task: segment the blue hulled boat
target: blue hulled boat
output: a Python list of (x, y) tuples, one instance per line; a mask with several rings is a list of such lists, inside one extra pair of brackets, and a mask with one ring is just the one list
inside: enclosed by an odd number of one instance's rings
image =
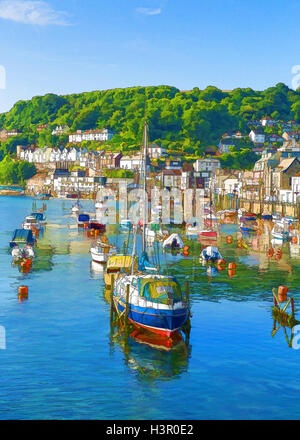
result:
[(114, 295), (118, 309), (120, 313), (124, 311), (126, 307), (126, 299), (127, 291), (126, 286), (129, 285), (129, 291), (128, 304), (129, 308), (128, 319), (136, 326), (145, 328), (151, 331), (168, 337), (183, 326), (187, 320), (189, 315), (189, 310), (187, 305), (183, 300), (179, 285), (174, 277), (160, 275), (145, 274), (141, 275), (134, 275), (122, 276), (115, 282)]
[(87, 214), (80, 214), (78, 217), (77, 221), (78, 227), (84, 227), (85, 225), (89, 225), (90, 220), (90, 216)]
[[(115, 281), (113, 295), (116, 307), (121, 314), (127, 306), (128, 308), (128, 319), (136, 326), (145, 328), (151, 331), (162, 335), (167, 338), (183, 326), (189, 317), (189, 308), (183, 299), (179, 285), (174, 277), (167, 276), (158, 274), (158, 268), (149, 262), (146, 250), (146, 215), (148, 203), (146, 189), (147, 149), (148, 127), (145, 121), (144, 134), (144, 140), (143, 163), (141, 181), (143, 184), (143, 213), (141, 221), (139, 222), (142, 226), (142, 253), (138, 260), (138, 273), (135, 269), (132, 262), (132, 267), (131, 274), (120, 274)], [(137, 224), (135, 226), (132, 255), (132, 261), (134, 261), (136, 244)], [(151, 274), (146, 272), (151, 270)]]

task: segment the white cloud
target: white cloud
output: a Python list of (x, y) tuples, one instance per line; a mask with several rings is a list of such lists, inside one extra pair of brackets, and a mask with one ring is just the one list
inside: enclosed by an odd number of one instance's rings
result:
[(139, 7), (141, 8), (137, 8), (136, 11), (141, 14), (150, 16), (154, 15), (158, 15), (162, 13), (162, 9), (160, 8), (155, 9), (147, 8)]
[(2, 0), (0, 3), (0, 18), (11, 20), (22, 23), (42, 26), (51, 25), (68, 25), (66, 19), (67, 13), (60, 11), (55, 11), (50, 5), (43, 1), (19, 0)]

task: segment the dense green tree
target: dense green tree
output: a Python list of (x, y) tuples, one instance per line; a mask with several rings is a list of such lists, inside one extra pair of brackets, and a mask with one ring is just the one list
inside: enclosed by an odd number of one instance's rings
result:
[[(295, 91), (280, 83), (263, 91), (255, 91), (250, 88), (239, 88), (226, 92), (209, 85), (204, 91), (196, 87), (189, 91), (181, 91), (174, 87), (166, 86), (137, 87), (99, 91), (61, 96), (51, 94), (35, 97), (29, 101), (18, 101), (9, 112), (0, 115), (0, 128), (18, 128), (23, 134), (9, 139), (0, 145), (0, 159), (6, 155), (15, 153), (17, 144), (28, 145), (36, 142), (41, 148), (45, 145), (59, 145), (67, 143), (68, 137), (51, 136), (51, 130), (57, 125), (68, 125), (71, 130), (107, 127), (119, 133), (111, 141), (99, 146), (112, 151), (135, 151), (141, 146), (144, 119), (148, 119), (150, 142), (157, 140), (171, 152), (183, 154), (192, 152), (201, 156), (208, 145), (217, 145), (222, 134), (228, 131), (239, 130), (246, 135), (249, 131), (249, 121), (268, 115), (280, 120), (288, 121), (293, 119), (300, 123), (300, 90)], [(51, 126), (48, 131), (36, 132), (36, 126), (45, 122)], [(231, 162), (232, 156), (224, 159), (224, 163)], [(248, 149), (249, 145), (240, 145), (240, 149)], [(88, 143), (89, 148), (93, 145)]]
[(32, 163), (28, 163), (23, 161), (17, 161), (12, 159), (8, 156), (5, 156), (3, 160), (0, 163), (0, 183), (5, 184), (15, 184), (19, 183), (22, 184), (36, 173), (36, 168)]

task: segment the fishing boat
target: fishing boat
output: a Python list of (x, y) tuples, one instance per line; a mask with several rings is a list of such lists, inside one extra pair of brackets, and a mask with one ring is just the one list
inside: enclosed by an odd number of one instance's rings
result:
[(106, 231), (106, 227), (105, 224), (100, 223), (97, 219), (90, 219), (89, 224), (89, 229), (93, 229), (99, 231), (100, 233), (104, 233)]
[(262, 219), (265, 220), (272, 220), (273, 218), (272, 214), (264, 212), (262, 214)]
[(277, 221), (279, 222), (275, 222), (273, 228), (271, 232), (271, 234), (275, 239), (282, 240), (287, 240), (289, 236), (289, 225), (287, 222), (279, 221), (281, 222)]
[(77, 219), (77, 224), (79, 228), (88, 228), (89, 226), (90, 220), (90, 216), (87, 214), (79, 214), (78, 218)]
[(145, 274), (141, 275), (125, 275), (115, 282), (114, 296), (119, 312), (122, 313), (126, 307), (127, 285), (129, 286), (128, 297), (129, 310), (128, 319), (136, 326), (145, 328), (156, 333), (169, 337), (184, 325), (187, 320), (189, 313), (188, 307), (184, 301), (178, 283), (174, 277), (162, 275), (150, 275)]
[(50, 194), (41, 194), (37, 196), (39, 200), (48, 200), (53, 196)]
[(213, 240), (217, 240), (217, 232), (209, 229), (202, 229), (198, 234), (199, 238), (201, 238)]
[(41, 224), (40, 223), (37, 219), (35, 215), (29, 215), (31, 216), (26, 216), (24, 221), (22, 224), (22, 228), (25, 230), (38, 230), (41, 228)]
[(243, 232), (253, 233), (258, 231), (258, 225), (256, 223), (252, 223), (254, 222), (247, 220), (249, 221), (244, 220), (242, 223), (241, 221), (240, 230)]
[(17, 260), (25, 258), (32, 258), (35, 256), (33, 248), (35, 241), (31, 230), (20, 229), (16, 229), (13, 234), (12, 238), (10, 242), (10, 248), (12, 249), (11, 253), (14, 260)]
[(91, 247), (90, 251), (93, 261), (99, 263), (106, 263), (110, 257), (116, 254), (116, 248), (107, 242), (100, 239), (100, 240), (97, 241), (96, 245)]
[(46, 218), (44, 214), (45, 213), (39, 212), (34, 212), (30, 214), (32, 215), (31, 216), (36, 218), (36, 219), (39, 223), (41, 226), (45, 226), (47, 223)]
[(239, 218), (240, 222), (255, 221), (256, 221), (256, 215), (252, 213), (245, 213), (244, 215)]

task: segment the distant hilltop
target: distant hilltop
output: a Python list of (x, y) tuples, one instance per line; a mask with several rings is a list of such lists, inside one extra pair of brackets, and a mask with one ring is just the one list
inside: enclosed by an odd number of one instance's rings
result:
[[(292, 121), (300, 122), (300, 91), (292, 90), (282, 82), (263, 91), (257, 91), (250, 88), (237, 88), (233, 90), (222, 90), (213, 86), (209, 86), (202, 90), (196, 87), (189, 91), (181, 91), (176, 87), (165, 85), (156, 86), (120, 88), (66, 95), (47, 94), (43, 96), (37, 96), (27, 101), (18, 101), (9, 112), (0, 114), (0, 130), (4, 130), (5, 137), (0, 146), (0, 154), (14, 153), (17, 145), (60, 146), (68, 143), (68, 134), (75, 133), (79, 130), (100, 130), (105, 128), (117, 134), (106, 141), (105, 149), (109, 147), (112, 151), (133, 151), (139, 149), (142, 138), (144, 119), (148, 121), (150, 142), (156, 143), (168, 149), (170, 153), (175, 152), (185, 155), (203, 155), (208, 147), (215, 149), (224, 133), (239, 132), (244, 136), (249, 134), (249, 121), (261, 120), (266, 115), (276, 121)], [(275, 130), (272, 134), (278, 134)]]

